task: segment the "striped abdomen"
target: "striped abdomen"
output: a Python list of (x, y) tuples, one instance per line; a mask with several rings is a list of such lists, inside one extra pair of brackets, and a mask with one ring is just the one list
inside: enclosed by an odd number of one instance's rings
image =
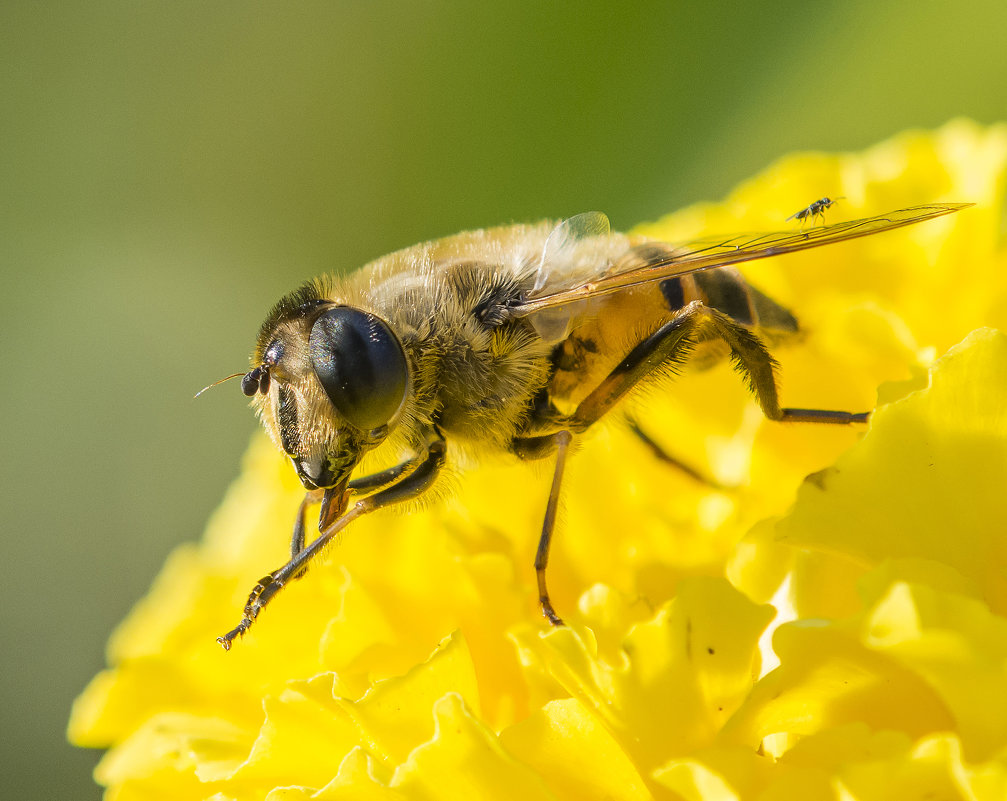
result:
[[(798, 332), (798, 321), (789, 311), (746, 283), (736, 269), (723, 267), (668, 279), (656, 284), (642, 285), (599, 298), (597, 304), (576, 323), (568, 337), (556, 347), (553, 356), (554, 372), (550, 382), (549, 395), (556, 400), (575, 404), (601, 382), (632, 348), (688, 304), (698, 300), (773, 341), (785, 338)], [(690, 352), (689, 363), (702, 368), (727, 355), (728, 351), (723, 340), (715, 339), (698, 341)]]
[(798, 329), (797, 320), (788, 310), (748, 284), (735, 268), (723, 267), (664, 280), (660, 284), (660, 289), (670, 311), (674, 312), (695, 300), (699, 300), (709, 307), (719, 310), (745, 326), (759, 329), (765, 332), (782, 334), (795, 333)]

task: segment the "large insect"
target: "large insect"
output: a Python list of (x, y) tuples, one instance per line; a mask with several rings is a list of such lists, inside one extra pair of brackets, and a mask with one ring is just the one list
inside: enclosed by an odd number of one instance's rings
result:
[[(759, 335), (785, 335), (798, 329), (792, 314), (746, 283), (730, 265), (871, 235), (959, 211), (971, 204), (934, 204), (798, 231), (737, 235), (681, 246), (610, 232), (606, 216), (589, 212), (558, 224), (517, 225), (463, 233), (395, 252), (345, 277), (312, 280), (278, 302), (261, 327), (250, 370), (241, 381), (271, 438), (288, 455), (307, 492), (295, 520), (289, 561), (260, 580), (250, 594), (241, 622), (218, 640), (227, 650), (285, 584), (298, 577), (339, 532), (365, 514), (419, 497), (432, 488), (455, 449), (507, 451), (523, 459), (554, 458), (555, 467), (535, 562), (541, 609), (551, 623), (562, 625), (548, 595), (546, 569), (565, 464), (573, 441), (640, 384), (699, 352), (728, 351), (752, 388), (765, 415), (772, 420), (846, 425), (865, 422), (869, 413), (780, 407), (773, 360)], [(387, 456), (386, 468), (355, 477), (362, 457), (378, 449)], [(319, 503), (318, 538), (306, 543), (306, 511)]]

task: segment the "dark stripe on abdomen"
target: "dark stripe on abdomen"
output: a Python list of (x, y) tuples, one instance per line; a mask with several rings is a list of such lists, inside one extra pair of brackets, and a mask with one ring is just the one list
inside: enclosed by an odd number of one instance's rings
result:
[(660, 289), (670, 311), (676, 311), (684, 307), (685, 303), (685, 296), (681, 277), (673, 277), (660, 282)]
[(726, 314), (741, 324), (751, 326), (755, 324), (750, 303), (747, 285), (736, 271), (722, 268), (694, 273), (693, 277), (700, 291), (705, 297), (705, 304)]

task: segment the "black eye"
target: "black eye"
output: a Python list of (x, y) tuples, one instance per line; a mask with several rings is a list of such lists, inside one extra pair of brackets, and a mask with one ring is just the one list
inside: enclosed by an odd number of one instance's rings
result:
[(407, 364), (401, 345), (386, 323), (374, 315), (352, 307), (334, 307), (322, 313), (313, 325), (309, 341), (309, 349), (312, 366), (323, 388), (337, 410), (350, 424), (363, 430), (370, 430), (385, 425), (397, 412), (405, 396), (407, 380)]

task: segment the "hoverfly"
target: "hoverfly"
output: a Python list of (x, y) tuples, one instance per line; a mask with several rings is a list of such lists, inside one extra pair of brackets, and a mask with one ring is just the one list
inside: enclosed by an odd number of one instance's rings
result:
[[(564, 469), (572, 442), (642, 382), (701, 351), (726, 344), (768, 419), (845, 425), (866, 422), (869, 413), (780, 407), (772, 358), (759, 336), (796, 332), (797, 320), (785, 309), (747, 284), (731, 265), (871, 235), (953, 213), (973, 204), (935, 204), (800, 231), (737, 235), (681, 246), (611, 232), (604, 214), (587, 212), (558, 224), (517, 225), (463, 233), (398, 251), (343, 277), (323, 277), (307, 283), (277, 302), (260, 328), (251, 369), (240, 382), (272, 439), (288, 457), (306, 490), (293, 529), (290, 561), (261, 579), (251, 592), (240, 623), (218, 640), (227, 650), (285, 584), (300, 576), (335, 536), (362, 515), (424, 495), (436, 482), (449, 456), (448, 441), (464, 449), (507, 451), (523, 459), (555, 458), (555, 467), (535, 562), (540, 604), (546, 619), (560, 626), (546, 586), (546, 569)], [(356, 476), (361, 457), (382, 445), (396, 457), (386, 468)], [(318, 538), (306, 543), (306, 510), (319, 503)]]
[(810, 217), (813, 225), (815, 219), (821, 218), (824, 225), (825, 211), (833, 206), (840, 200), (846, 199), (842, 196), (835, 198), (824, 197), (812, 203), (808, 206), (789, 216), (785, 221), (789, 221), (795, 219), (803, 224)]

